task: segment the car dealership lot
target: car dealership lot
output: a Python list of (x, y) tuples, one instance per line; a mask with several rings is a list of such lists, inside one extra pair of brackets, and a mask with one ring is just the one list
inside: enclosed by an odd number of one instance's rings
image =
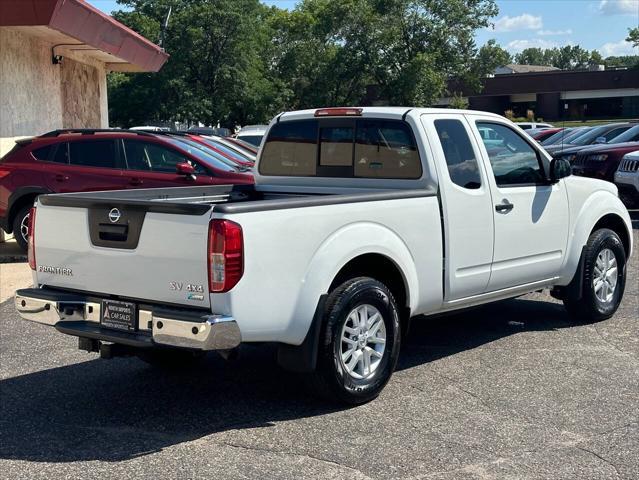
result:
[[(275, 368), (274, 349), (246, 347), (238, 361), (227, 363), (212, 354), (200, 371), (168, 374), (156, 371), (135, 359), (102, 360), (76, 349), (76, 340), (40, 326), (19, 321), (10, 300), (0, 305), (0, 478), (313, 478), (564, 478), (587, 479), (639, 478), (639, 303), (639, 254), (635, 251), (629, 269), (626, 295), (618, 313), (610, 320), (595, 325), (571, 326), (561, 306), (546, 295), (534, 295), (416, 324), (403, 349), (398, 370), (378, 400), (350, 410), (320, 403), (302, 389), (298, 377)], [(639, 224), (635, 221), (635, 242), (639, 242)]]

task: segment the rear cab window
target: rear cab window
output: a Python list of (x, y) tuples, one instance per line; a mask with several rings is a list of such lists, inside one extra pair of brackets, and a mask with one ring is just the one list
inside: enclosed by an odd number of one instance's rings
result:
[(408, 124), (400, 120), (371, 119), (361, 118), (356, 119), (329, 118), (320, 120), (314, 119), (279, 122), (272, 127), (263, 146), (259, 166), (260, 175), (283, 176), (306, 176), (329, 177), (398, 179), (419, 179), (422, 174), (422, 167), (414, 135)]

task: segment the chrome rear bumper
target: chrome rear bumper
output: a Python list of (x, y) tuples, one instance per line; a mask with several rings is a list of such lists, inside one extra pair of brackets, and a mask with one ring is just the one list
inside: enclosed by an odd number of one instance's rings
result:
[[(167, 346), (207, 351), (216, 350), (227, 350), (237, 347), (241, 341), (241, 333), (237, 324), (233, 317), (223, 315), (207, 314), (187, 310), (156, 308), (140, 308), (138, 332), (147, 334), (150, 345)], [(82, 337), (88, 331), (86, 327), (90, 326), (91, 338), (100, 339), (101, 331), (105, 340), (112, 340), (114, 331), (120, 336), (126, 336), (127, 332), (115, 331), (100, 326), (100, 303), (97, 299), (45, 289), (24, 289), (16, 291), (15, 300), (16, 310), (23, 319), (55, 327), (66, 333)], [(144, 335), (136, 334), (136, 338), (144, 338)]]

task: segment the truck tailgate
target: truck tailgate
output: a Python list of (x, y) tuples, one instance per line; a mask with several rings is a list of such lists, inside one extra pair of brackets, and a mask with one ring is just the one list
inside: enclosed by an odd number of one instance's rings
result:
[(133, 204), (73, 206), (43, 205), (41, 199), (37, 208), (35, 228), (35, 248), (37, 284), (125, 298), (210, 308), (207, 257), (208, 227), (210, 214), (207, 208), (176, 213), (146, 206)]

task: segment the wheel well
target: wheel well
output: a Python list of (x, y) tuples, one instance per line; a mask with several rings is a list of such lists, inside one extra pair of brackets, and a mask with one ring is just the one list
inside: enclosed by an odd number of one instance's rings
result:
[(404, 277), (400, 269), (394, 262), (384, 255), (371, 253), (359, 256), (349, 261), (337, 274), (331, 285), (330, 290), (332, 290), (348, 279), (360, 276), (365, 276), (373, 278), (385, 284), (393, 295), (399, 307), (402, 311), (406, 310), (408, 306), (408, 293)]
[(591, 234), (599, 229), (606, 228), (614, 231), (620, 238), (627, 256), (630, 254), (630, 239), (628, 230), (622, 218), (614, 214), (608, 214), (601, 218), (592, 229)]
[(16, 200), (11, 206), (7, 220), (7, 227), (11, 230), (6, 233), (12, 233), (13, 229), (13, 224), (14, 218), (17, 213), (20, 209), (26, 205), (32, 204), (40, 193), (34, 193), (36, 192), (26, 194)]

